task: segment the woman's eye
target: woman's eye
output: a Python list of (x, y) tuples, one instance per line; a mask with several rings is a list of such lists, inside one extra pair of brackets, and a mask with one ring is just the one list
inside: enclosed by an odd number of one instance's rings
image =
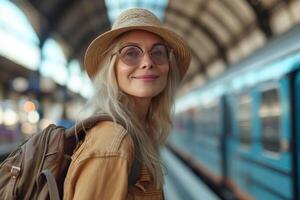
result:
[(164, 54), (161, 50), (154, 50), (156, 51), (152, 51), (152, 55), (155, 56), (160, 56)]
[(151, 54), (154, 56), (163, 56), (167, 55), (167, 51), (165, 46), (161, 45), (157, 45), (152, 49)]
[(141, 53), (141, 51), (136, 47), (125, 47), (121, 52), (122, 55), (126, 57), (139, 57)]
[(139, 52), (136, 50), (129, 50), (126, 52), (126, 56), (135, 57), (139, 56)]

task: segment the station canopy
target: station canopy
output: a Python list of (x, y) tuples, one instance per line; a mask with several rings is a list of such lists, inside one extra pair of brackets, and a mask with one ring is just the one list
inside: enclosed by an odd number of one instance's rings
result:
[(281, 34), (299, 23), (300, 19), (300, 0), (187, 0), (130, 0), (28, 0), (11, 0), (25, 13), (38, 35), (41, 46), (49, 38), (54, 38), (61, 43), (64, 49), (67, 60), (79, 59), (82, 67), (84, 53), (89, 43), (100, 34), (110, 29), (111, 25), (120, 12), (128, 8), (136, 7), (140, 7), (148, 9), (154, 12), (168, 28), (172, 29), (186, 39), (192, 50), (192, 63), (183, 84), (183, 90), (187, 90), (200, 85), (224, 72), (234, 63), (244, 58), (265, 44), (268, 40), (277, 35)]

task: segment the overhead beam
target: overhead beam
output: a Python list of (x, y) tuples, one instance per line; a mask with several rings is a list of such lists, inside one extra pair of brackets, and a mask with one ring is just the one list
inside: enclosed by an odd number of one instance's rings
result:
[[(70, 59), (73, 58), (80, 56), (81, 52), (85, 50), (89, 43), (95, 38), (102, 33), (108, 30), (109, 29), (109, 25), (107, 21), (101, 21), (103, 22), (99, 23), (98, 31), (95, 29), (89, 29), (83, 34), (82, 35), (78, 41), (78, 42), (72, 45), (72, 50), (70, 54)], [(72, 28), (71, 32), (68, 32), (67, 35), (71, 34), (73, 29), (74, 32), (76, 27)], [(86, 20), (82, 20), (78, 23), (86, 23)]]
[(64, 15), (69, 12), (69, 11), (79, 0), (71, 0), (57, 1), (57, 3), (55, 7), (54, 12), (46, 13), (48, 12), (43, 11), (41, 7), (42, 1), (34, 0), (28, 0), (35, 9), (40, 13), (41, 17), (42, 18), (46, 19), (46, 23), (44, 23), (41, 19), (41, 23), (40, 38), (41, 47), (43, 45), (45, 41), (51, 34), (51, 33), (55, 31), (61, 20)]
[[(69, 12), (70, 8), (71, 10), (73, 6), (81, 0), (65, 0), (63, 1), (56, 1), (58, 2), (55, 9), (54, 13), (51, 13), (47, 16), (46, 17), (48, 21), (48, 26), (44, 27), (45, 28), (41, 30), (41, 35), (40, 40), (42, 44), (51, 34), (53, 32), (56, 30), (61, 20), (65, 14)], [(45, 13), (44, 14), (45, 16)]]
[(268, 39), (272, 37), (273, 35), (273, 33), (270, 25), (271, 13), (271, 12), (263, 7), (261, 1), (257, 0), (246, 0), (246, 1), (250, 7), (251, 7), (254, 12), (256, 16), (256, 21), (258, 25), (266, 37)]
[[(33, 7), (37, 8), (39, 8), (39, 3), (40, 5), (41, 1), (35, 0), (28, 0)], [(38, 10), (39, 10), (40, 9), (38, 9)]]
[[(198, 72), (204, 75), (205, 76), (207, 76), (206, 70), (204, 66), (205, 66), (205, 65), (201, 59), (200, 58), (195, 49), (191, 48), (193, 58), (195, 59), (198, 64), (199, 62)], [(170, 26), (176, 28), (174, 29), (179, 29), (178, 24), (172, 22), (168, 22), (168, 23)], [(184, 32), (184, 37), (189, 38), (189, 32), (188, 34), (185, 30)]]
[(180, 17), (190, 22), (192, 26), (190, 27), (193, 27), (201, 29), (206, 36), (214, 43), (218, 50), (217, 53), (220, 58), (226, 63), (228, 63), (228, 60), (226, 56), (226, 47), (220, 43), (220, 42), (215, 33), (214, 33), (200, 21), (197, 18), (188, 16), (188, 15), (181, 10), (180, 9), (169, 6), (167, 10), (167, 12), (172, 12), (179, 17)]
[[(94, 31), (96, 35), (97, 34), (107, 31), (110, 27), (110, 23), (109, 21), (106, 12), (107, 14), (106, 8), (102, 7), (97, 7), (97, 9), (95, 9), (93, 13), (89, 13), (88, 18), (89, 19), (82, 17), (81, 18), (76, 20), (78, 21), (72, 26), (68, 29), (67, 29), (65, 34), (67, 35), (71, 34), (70, 35), (78, 31), (78, 27), (90, 26), (92, 25), (88, 22), (91, 21), (94, 19), (99, 19), (99, 21), (100, 26), (98, 27), (91, 27), (90, 31)], [(106, 17), (102, 20), (98, 18), (101, 16), (102, 16)], [(105, 13), (102, 15), (100, 15), (100, 13)]]
[[(86, 32), (86, 34), (82, 35), (81, 40), (72, 47), (73, 49), (73, 50), (70, 55), (70, 59), (73, 58), (81, 56), (80, 54), (85, 51), (87, 47), (93, 39), (97, 37), (102, 32), (91, 31), (93, 30)], [(103, 23), (103, 24), (99, 26), (99, 30), (102, 30), (107, 29), (107, 24)]]

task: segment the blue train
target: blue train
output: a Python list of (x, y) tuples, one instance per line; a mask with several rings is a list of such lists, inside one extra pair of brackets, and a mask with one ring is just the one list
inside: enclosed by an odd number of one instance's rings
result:
[(170, 144), (191, 157), (204, 171), (206, 175), (218, 184), (223, 184), (231, 190), (241, 199), (278, 200), (299, 200), (300, 183), (300, 25), (281, 36), (276, 38), (247, 58), (236, 64), (221, 76), (179, 98), (176, 103), (176, 109), (174, 129), (169, 141)]

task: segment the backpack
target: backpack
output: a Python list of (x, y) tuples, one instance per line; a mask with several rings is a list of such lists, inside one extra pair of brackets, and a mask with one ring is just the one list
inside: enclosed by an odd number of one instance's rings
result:
[[(69, 129), (51, 124), (39, 133), (34, 135), (28, 139), (16, 150), (11, 153), (0, 165), (0, 200), (9, 200), (22, 199), (26, 200), (39, 199), (43, 199), (58, 200), (63, 198), (63, 185), (66, 174), (71, 161), (71, 156), (73, 153), (80, 145), (79, 141), (83, 141), (86, 131), (91, 128), (97, 123), (101, 121), (113, 121), (110, 117), (103, 115), (98, 115), (86, 119)], [(135, 159), (132, 166), (131, 173), (129, 177), (129, 184), (132, 185), (138, 180), (139, 165), (137, 159)]]

